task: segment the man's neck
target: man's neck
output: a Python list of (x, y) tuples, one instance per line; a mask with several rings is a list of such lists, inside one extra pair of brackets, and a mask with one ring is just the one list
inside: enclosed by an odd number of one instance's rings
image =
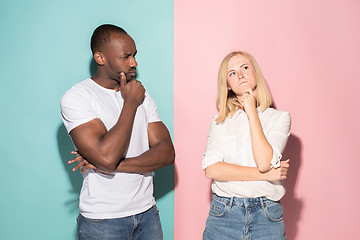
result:
[(101, 76), (101, 74), (97, 73), (91, 77), (92, 80), (101, 86), (108, 89), (112, 89), (116, 91), (119, 91), (119, 82), (118, 82), (115, 80), (107, 78), (108, 77)]

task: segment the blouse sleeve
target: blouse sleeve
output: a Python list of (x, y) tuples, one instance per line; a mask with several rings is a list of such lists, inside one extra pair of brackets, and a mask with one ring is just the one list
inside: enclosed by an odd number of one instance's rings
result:
[(220, 124), (215, 121), (216, 117), (214, 117), (211, 123), (210, 128), (208, 135), (207, 145), (205, 151), (204, 155), (203, 153), (202, 166), (203, 170), (204, 170), (209, 166), (218, 162), (222, 162), (223, 160), (222, 146), (220, 140), (221, 134), (222, 124)]
[(266, 137), (273, 150), (273, 156), (271, 162), (272, 167), (276, 168), (280, 166), (280, 161), (282, 157), (282, 154), (284, 150), (289, 136), (290, 136), (291, 120), (290, 114), (287, 112), (282, 112), (282, 114), (279, 119), (274, 126), (269, 132)]

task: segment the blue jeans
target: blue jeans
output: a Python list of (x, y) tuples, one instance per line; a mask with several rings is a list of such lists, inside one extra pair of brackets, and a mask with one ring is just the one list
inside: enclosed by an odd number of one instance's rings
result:
[(158, 209), (155, 204), (153, 207), (146, 211), (142, 213), (127, 217), (111, 219), (93, 219), (85, 218), (80, 213), (77, 220), (78, 224), (77, 228), (78, 236), (78, 240), (149, 240), (163, 240), (163, 235), (159, 216)]
[(265, 240), (286, 240), (283, 216), (283, 209), (280, 203), (271, 200), (265, 197), (255, 198), (238, 198), (234, 197), (230, 198), (224, 197), (220, 197), (214, 194), (213, 199), (210, 205), (210, 210), (208, 218), (206, 222), (206, 227), (203, 236), (203, 240), (224, 240), (228, 239)]

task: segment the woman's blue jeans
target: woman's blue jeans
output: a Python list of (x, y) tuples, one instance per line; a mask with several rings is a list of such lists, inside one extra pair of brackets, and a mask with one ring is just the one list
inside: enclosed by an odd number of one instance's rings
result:
[(210, 207), (209, 215), (206, 223), (206, 227), (203, 236), (203, 240), (220, 240), (233, 239), (260, 240), (282, 240), (286, 239), (283, 217), (283, 208), (280, 203), (271, 200), (265, 197), (255, 198), (238, 198), (234, 197), (230, 198), (226, 197), (220, 197), (214, 194)]
[(163, 235), (159, 216), (158, 209), (155, 204), (153, 207), (146, 211), (142, 213), (127, 217), (112, 219), (91, 219), (83, 217), (80, 213), (77, 220), (78, 222), (78, 240), (130, 240), (128, 239), (136, 240), (163, 240)]

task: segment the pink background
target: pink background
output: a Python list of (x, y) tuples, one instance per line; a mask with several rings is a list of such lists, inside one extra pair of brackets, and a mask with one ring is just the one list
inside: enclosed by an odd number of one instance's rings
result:
[(291, 158), (291, 168), (286, 182), (287, 194), (282, 200), (285, 210), (285, 221), (288, 239), (354, 239), (360, 226), (358, 200), (360, 196), (359, 178), (360, 158), (358, 152), (360, 145), (358, 139), (360, 131), (357, 125), (360, 120), (358, 112), (358, 98), (360, 86), (360, 27), (360, 2), (355, 0), (329, 1), (322, 0), (314, 1), (261, 0), (255, 1), (231, 0), (218, 1), (196, 0), (175, 0), (175, 42), (174, 93), (175, 97), (174, 140), (177, 154), (176, 165), (175, 210), (175, 239), (201, 239), (209, 209), (210, 193), (210, 181), (206, 179), (201, 168), (201, 162), (211, 118), (216, 112), (215, 104), (217, 71), (222, 58), (232, 50), (244, 50), (252, 54), (258, 61), (268, 82), (277, 108), (292, 113), (292, 132), (284, 156)]

